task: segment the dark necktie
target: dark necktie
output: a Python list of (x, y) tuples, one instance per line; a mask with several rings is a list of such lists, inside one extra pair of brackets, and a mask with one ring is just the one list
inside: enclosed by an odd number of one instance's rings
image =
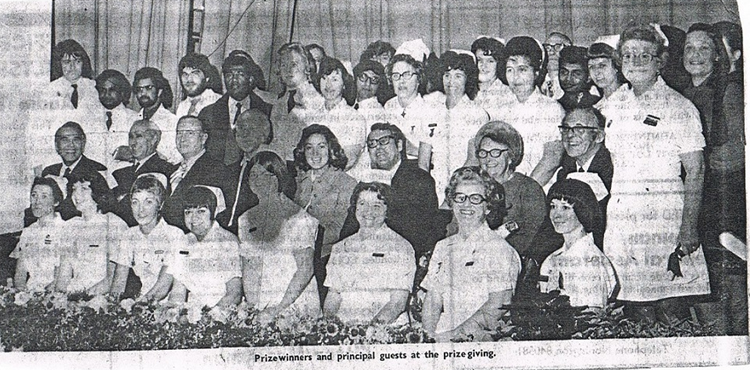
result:
[(587, 172), (582, 168), (584, 167), (580, 166), (578, 168), (578, 172)]
[(356, 102), (354, 105), (354, 109), (357, 110), (359, 109), (359, 102)]
[(106, 114), (107, 118), (106, 123), (107, 129), (108, 131), (111, 127), (113, 123), (112, 118), (112, 113), (111, 111), (107, 111)]
[(241, 113), (242, 104), (238, 102), (237, 104), (236, 102), (236, 111), (234, 117), (232, 126), (233, 128), (236, 127), (237, 120)]
[(78, 89), (77, 91), (78, 85), (76, 84), (72, 84), (71, 86), (73, 87), (73, 91), (71, 95), (70, 100), (73, 106), (77, 109), (78, 105)]
[(296, 90), (291, 90), (289, 93), (288, 99), (287, 102), (287, 112), (290, 113), (294, 107), (295, 105), (294, 97), (296, 93)]
[(64, 172), (63, 177), (67, 177), (66, 178), (70, 175), (71, 171), (70, 167), (66, 167), (65, 171)]

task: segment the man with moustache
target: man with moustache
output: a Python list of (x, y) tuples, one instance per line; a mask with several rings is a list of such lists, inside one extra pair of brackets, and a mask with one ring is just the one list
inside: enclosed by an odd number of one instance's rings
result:
[(257, 87), (265, 87), (262, 71), (247, 52), (235, 50), (225, 59), (222, 65), (222, 72), (227, 93), (214, 103), (203, 109), (198, 116), (206, 123), (208, 130), (208, 138), (206, 144), (207, 155), (226, 165), (239, 161), (243, 153), (236, 142), (235, 133), (237, 118), (245, 111), (251, 109), (257, 109), (269, 118), (272, 106), (264, 101), (252, 91)]
[(115, 212), (120, 217), (131, 227), (137, 224), (130, 205), (130, 189), (136, 178), (141, 174), (154, 172), (164, 174), (168, 178), (174, 170), (174, 166), (158, 156), (156, 150), (161, 138), (161, 132), (159, 128), (154, 122), (146, 120), (138, 120), (132, 124), (129, 132), (128, 147), (133, 157), (133, 164), (115, 171), (112, 174), (118, 185), (113, 189), (113, 194), (117, 201)]
[(559, 81), (564, 94), (558, 101), (562, 106), (568, 112), (576, 108), (585, 108), (594, 106), (602, 97), (593, 95), (588, 91), (590, 78), (588, 72), (587, 49), (582, 47), (574, 46), (567, 46), (560, 52), (559, 63)]
[[(217, 101), (221, 96), (221, 82), (213, 80), (221, 77), (214, 75), (216, 69), (205, 55), (196, 53), (189, 53), (181, 59), (178, 65), (178, 70), (180, 77), (180, 82), (182, 87), (183, 99), (178, 105), (176, 112), (176, 117), (181, 117), (187, 115), (197, 116), (203, 109)], [(219, 90), (215, 91), (217, 86)]]
[(181, 158), (175, 146), (175, 137), (174, 135), (177, 123), (177, 117), (168, 110), (172, 105), (173, 95), (170, 85), (158, 69), (150, 67), (144, 67), (136, 72), (133, 83), (133, 89), (141, 109), (137, 119), (147, 119), (156, 123), (159, 127), (162, 133), (162, 137), (158, 151), (159, 155), (163, 157), (169, 162), (175, 164), (180, 162)]
[(106, 140), (106, 154), (113, 155), (115, 160), (128, 161), (132, 159), (132, 153), (127, 145), (129, 132), (132, 124), (138, 119), (138, 113), (128, 108), (127, 106), (130, 100), (132, 89), (130, 83), (122, 73), (116, 70), (110, 69), (104, 71), (96, 77), (96, 88), (98, 92), (99, 100), (105, 110), (102, 120), (106, 126), (108, 132), (108, 136)]

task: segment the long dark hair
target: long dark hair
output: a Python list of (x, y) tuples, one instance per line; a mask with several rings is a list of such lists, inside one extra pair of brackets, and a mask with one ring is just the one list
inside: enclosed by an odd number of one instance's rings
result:
[(346, 166), (348, 159), (338, 140), (331, 130), (326, 126), (318, 124), (313, 124), (303, 129), (301, 138), (293, 152), (295, 165), (302, 173), (311, 169), (310, 165), (307, 163), (304, 149), (309, 137), (315, 134), (320, 134), (325, 138), (328, 145), (329, 153), (329, 165), (342, 171)]

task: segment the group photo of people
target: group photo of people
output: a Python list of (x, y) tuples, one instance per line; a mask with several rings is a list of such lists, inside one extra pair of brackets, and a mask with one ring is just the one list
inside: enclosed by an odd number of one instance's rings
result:
[(172, 85), (164, 70), (145, 64), (132, 73), (113, 69), (94, 70), (93, 51), (72, 38), (53, 43), (50, 80), (29, 113), (33, 126), (25, 144), (31, 177), (23, 226), (2, 249), (3, 284), (18, 291), (80, 293), (153, 304), (164, 302), (223, 308), (245, 304), (259, 310), (256, 320), (267, 326), (286, 316), (337, 317), (340, 321), (373, 325), (416, 324), (436, 342), (488, 341), (498, 322), (526, 291), (569, 296), (571, 306), (596, 310), (615, 304), (632, 320), (671, 323), (692, 319), (711, 326), (717, 335), (748, 335), (744, 100), (742, 27), (734, 21), (694, 22), (688, 28), (637, 21), (584, 43), (560, 30), (540, 39), (506, 30), (502, 37), (477, 33), (472, 43), (436, 49), (417, 35), (404, 42), (379, 38), (361, 46), (358, 59), (334, 55), (321, 40), (290, 41), (273, 50), (272, 74), (265, 73), (258, 56), (244, 49), (230, 50), (217, 65), (197, 49), (171, 62), (180, 84)]

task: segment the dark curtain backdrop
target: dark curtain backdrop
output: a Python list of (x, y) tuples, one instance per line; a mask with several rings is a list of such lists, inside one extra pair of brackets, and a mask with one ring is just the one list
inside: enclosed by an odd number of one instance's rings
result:
[[(597, 36), (618, 33), (633, 20), (673, 25), (685, 29), (694, 22), (739, 21), (736, 0), (530, 0), (524, 1), (474, 0), (298, 0), (293, 39), (305, 43), (319, 43), (329, 54), (344, 60), (356, 61), (367, 44), (378, 39), (388, 40), (395, 46), (406, 40), (421, 38), (436, 54), (452, 48), (468, 49), (478, 35), (498, 36), (507, 39), (517, 35), (529, 35), (542, 40), (550, 31), (560, 31), (571, 36), (575, 44), (588, 46)], [(141, 66), (152, 66), (162, 69), (174, 86), (178, 86), (176, 64), (186, 49), (188, 0), (55, 0), (55, 39), (75, 38), (90, 51), (96, 73), (108, 67), (119, 69), (130, 78)], [(294, 0), (205, 0), (205, 23), (203, 37), (197, 51), (208, 55), (217, 67), (229, 50), (246, 49), (263, 68), (272, 88), (278, 85), (271, 67), (274, 63), (274, 51), (290, 38)]]

